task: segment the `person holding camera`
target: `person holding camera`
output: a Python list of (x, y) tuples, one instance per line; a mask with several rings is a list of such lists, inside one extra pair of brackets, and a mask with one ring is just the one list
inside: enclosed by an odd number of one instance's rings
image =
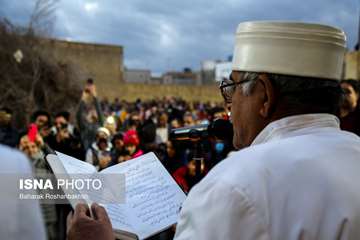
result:
[(11, 147), (16, 147), (19, 138), (19, 134), (18, 130), (14, 127), (12, 123), (13, 117), (13, 113), (11, 109), (4, 107), (0, 109), (0, 143)]
[(56, 151), (58, 151), (74, 157), (80, 159), (84, 159), (84, 151), (80, 139), (77, 135), (76, 130), (73, 125), (69, 122), (70, 120), (70, 113), (65, 111), (56, 114), (55, 116), (54, 125), (52, 129), (52, 134), (49, 135), (45, 140), (49, 147)]

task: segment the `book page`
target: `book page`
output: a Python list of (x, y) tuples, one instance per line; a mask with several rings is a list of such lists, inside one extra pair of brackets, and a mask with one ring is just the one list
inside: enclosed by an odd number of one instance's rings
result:
[(140, 239), (146, 238), (164, 229), (177, 222), (178, 216), (182, 203), (185, 199), (185, 195), (181, 189), (156, 157), (154, 153), (150, 153), (103, 170), (100, 174), (113, 173), (124, 173), (126, 178), (126, 204), (127, 212), (133, 216), (131, 225), (135, 230)]
[(135, 222), (133, 214), (130, 212), (126, 204), (106, 204), (102, 206), (106, 209), (112, 224), (113, 229), (118, 230), (126, 231), (128, 232), (135, 233), (135, 231), (133, 223)]
[[(60, 175), (61, 177), (59, 178), (63, 178), (65, 175), (68, 176), (69, 179), (70, 177), (61, 160), (57, 155), (53, 154), (48, 154), (46, 157), (46, 159), (50, 166), (54, 174), (58, 179)], [(74, 190), (63, 188), (62, 189), (65, 194), (76, 195), (74, 194), (79, 194), (79, 192)], [(80, 203), (81, 201), (82, 200), (72, 199), (68, 199), (68, 200), (73, 208), (75, 209), (76, 204)]]
[(62, 163), (58, 157), (57, 155), (53, 154), (48, 154), (46, 157), (46, 159), (50, 166), (52, 170), (52, 171), (55, 175), (60, 174), (67, 174), (67, 172)]
[[(56, 152), (57, 155), (51, 154), (47, 155), (47, 159), (55, 175), (60, 174), (61, 175), (67, 174), (70, 178), (72, 174), (76, 175), (79, 174), (83, 174), (91, 176), (94, 174), (97, 174), (95, 167), (94, 167), (88, 163), (83, 162), (65, 154), (59, 153), (61, 152)], [(126, 209), (124, 204), (103, 204), (112, 220), (113, 228), (129, 232), (134, 231), (130, 223), (130, 218), (126, 214)], [(72, 199), (68, 199), (75, 210), (76, 204), (80, 202)], [(75, 191), (69, 191), (69, 189), (62, 189), (67, 193), (72, 195)], [(94, 201), (90, 200), (88, 203), (89, 204)], [(118, 186), (120, 184), (114, 184), (114, 186)], [(100, 197), (106, 197), (105, 195)]]
[(93, 174), (91, 173), (97, 172), (96, 168), (92, 165), (86, 162), (79, 160), (75, 158), (62, 153), (56, 151), (56, 155), (57, 155), (59, 159), (62, 163), (65, 169), (68, 174)]
[(85, 201), (90, 205), (94, 202), (101, 204), (108, 203), (120, 203), (124, 202), (125, 194), (125, 178), (124, 174), (110, 174), (106, 175), (102, 174), (101, 175), (97, 172), (95, 167), (92, 165), (62, 153), (56, 152), (58, 158), (70, 179), (75, 180), (73, 181), (82, 180), (79, 182), (83, 182), (85, 180), (89, 181), (94, 179), (101, 182), (101, 189), (96, 189), (84, 187), (78, 190), (82, 195), (86, 197)]

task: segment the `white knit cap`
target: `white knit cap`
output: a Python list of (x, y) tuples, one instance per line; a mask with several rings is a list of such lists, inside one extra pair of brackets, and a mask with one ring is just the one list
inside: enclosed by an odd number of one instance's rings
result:
[(110, 137), (110, 132), (107, 128), (103, 127), (101, 127), (97, 129), (97, 133), (103, 133), (108, 137)]
[(345, 49), (346, 38), (343, 31), (333, 27), (324, 25), (292, 22), (267, 22), (243, 22), (238, 25), (232, 66), (232, 70), (241, 71), (260, 72), (275, 73), (279, 74), (340, 80), (342, 74)]

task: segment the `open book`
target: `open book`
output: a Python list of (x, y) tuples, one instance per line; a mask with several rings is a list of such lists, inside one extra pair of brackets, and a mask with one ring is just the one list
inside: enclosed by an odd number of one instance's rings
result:
[[(168, 228), (177, 222), (178, 217), (181, 206), (186, 197), (184, 193), (154, 154), (155, 153), (148, 153), (139, 157), (107, 168), (99, 172), (99, 174), (125, 174), (125, 204), (115, 203), (104, 204), (112, 224), (116, 237), (122, 239), (144, 239), (159, 233)], [(68, 174), (71, 178), (71, 174), (89, 174), (97, 172), (94, 166), (90, 164), (61, 153), (57, 152), (55, 154), (48, 154), (46, 158), (55, 175), (59, 175)], [(69, 199), (70, 203), (74, 207), (80, 200)], [(65, 192), (69, 190), (63, 189), (65, 194), (74, 194)]]

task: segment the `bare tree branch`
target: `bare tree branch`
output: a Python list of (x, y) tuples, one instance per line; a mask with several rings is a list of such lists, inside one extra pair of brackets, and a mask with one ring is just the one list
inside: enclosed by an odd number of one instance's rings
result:
[[(42, 108), (52, 113), (62, 110), (75, 111), (81, 95), (81, 85), (76, 70), (70, 63), (62, 63), (58, 62), (49, 48), (41, 47), (45, 40), (42, 37), (44, 26), (54, 20), (53, 15), (57, 0), (38, 0), (35, 5), (35, 9), (28, 27), (15, 26), (6, 19), (0, 19), (0, 107), (10, 107), (14, 112), (14, 118), (16, 121), (16, 126), (22, 128), (26, 126), (28, 118), (33, 111)], [(23, 57), (19, 63), (14, 57), (14, 52), (21, 51)]]
[(31, 15), (29, 23), (28, 32), (30, 34), (35, 33), (38, 35), (47, 36), (51, 34), (53, 26), (53, 24), (55, 20), (55, 16), (54, 14), (56, 10), (56, 6), (59, 1), (60, 0), (36, 0), (33, 12)]

